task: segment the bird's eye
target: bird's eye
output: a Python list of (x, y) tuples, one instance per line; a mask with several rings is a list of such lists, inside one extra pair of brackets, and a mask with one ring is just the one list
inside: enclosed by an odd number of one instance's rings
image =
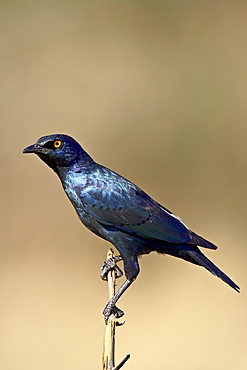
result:
[(54, 144), (54, 146), (56, 149), (60, 147), (62, 144), (63, 143), (59, 140), (55, 140), (53, 146)]

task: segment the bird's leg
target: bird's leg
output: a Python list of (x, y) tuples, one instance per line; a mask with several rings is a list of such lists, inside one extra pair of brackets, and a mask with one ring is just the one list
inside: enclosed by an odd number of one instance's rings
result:
[(133, 279), (127, 279), (122, 285), (116, 293), (112, 298), (107, 304), (103, 311), (104, 318), (106, 323), (107, 323), (108, 319), (112, 313), (118, 318), (123, 316), (124, 314), (124, 312), (115, 306), (115, 305), (119, 299), (132, 283), (135, 280)]
[(106, 281), (107, 280), (107, 276), (109, 271), (112, 270), (115, 272), (115, 278), (118, 278), (122, 276), (123, 274), (122, 270), (117, 266), (117, 262), (123, 259), (122, 258), (119, 254), (119, 256), (115, 256), (110, 258), (103, 263), (101, 267), (101, 270), (100, 275), (101, 279)]

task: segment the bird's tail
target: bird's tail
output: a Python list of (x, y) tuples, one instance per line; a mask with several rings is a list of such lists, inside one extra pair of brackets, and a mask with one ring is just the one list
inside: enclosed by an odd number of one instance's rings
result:
[(187, 248), (187, 253), (189, 258), (183, 258), (188, 260), (190, 260), (189, 261), (204, 267), (205, 268), (214, 275), (218, 277), (238, 292), (240, 292), (240, 288), (223, 272), (215, 265), (204, 255), (203, 255), (199, 249), (193, 250), (188, 250)]

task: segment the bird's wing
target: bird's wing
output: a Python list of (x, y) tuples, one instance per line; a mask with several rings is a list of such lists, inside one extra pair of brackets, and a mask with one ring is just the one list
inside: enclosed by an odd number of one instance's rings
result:
[(176, 243), (183, 243), (188, 242), (192, 239), (191, 232), (180, 219), (157, 203), (144, 192), (133, 184), (129, 182), (125, 179), (121, 177), (121, 181), (111, 181), (107, 183), (100, 183), (97, 180), (97, 186), (91, 186), (83, 190), (80, 195), (82, 201), (86, 209), (99, 223), (116, 227), (117, 228), (146, 238), (155, 239)]

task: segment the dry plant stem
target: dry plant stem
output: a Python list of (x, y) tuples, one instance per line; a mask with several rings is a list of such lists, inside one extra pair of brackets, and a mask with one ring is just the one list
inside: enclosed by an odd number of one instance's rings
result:
[[(109, 318), (106, 327), (103, 349), (102, 364), (102, 370), (117, 370), (121, 368), (129, 358), (131, 355), (127, 355), (117, 367), (115, 367), (115, 336), (116, 322), (116, 318), (113, 313)], [(113, 269), (108, 272), (108, 276), (107, 280), (108, 282), (109, 300), (115, 295), (115, 273)], [(107, 254), (107, 259), (111, 259), (114, 255), (113, 251), (110, 249)]]
[[(116, 320), (115, 315), (112, 314), (109, 318), (107, 323), (104, 341), (103, 356), (103, 370), (110, 370), (114, 369), (115, 363), (115, 334)], [(107, 278), (108, 284), (109, 300), (114, 296), (115, 292), (115, 274), (113, 270), (108, 271), (108, 276)], [(110, 249), (107, 254), (107, 259), (109, 259), (113, 257), (113, 251)]]

